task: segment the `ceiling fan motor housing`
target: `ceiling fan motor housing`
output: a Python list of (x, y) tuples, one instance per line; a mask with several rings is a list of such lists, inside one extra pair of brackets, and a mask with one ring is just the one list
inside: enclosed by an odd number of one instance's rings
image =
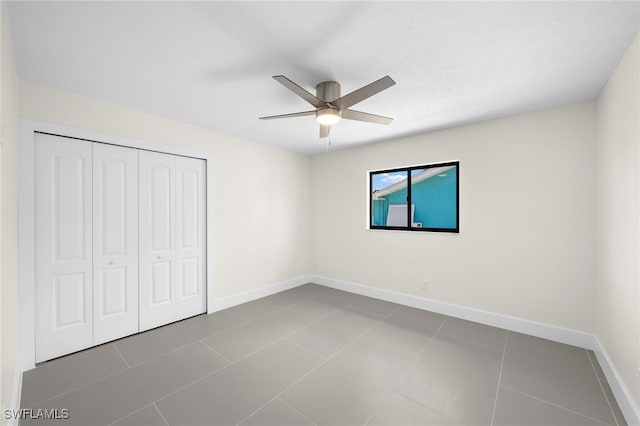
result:
[[(339, 98), (340, 98), (340, 83), (331, 81), (320, 82), (316, 87), (316, 97), (324, 102), (331, 102)], [(321, 125), (330, 126), (335, 124), (340, 120), (341, 116), (340, 110), (328, 104), (327, 107), (316, 109), (316, 116), (317, 120)]]
[(316, 97), (321, 100), (327, 102), (331, 102), (339, 98), (340, 98), (340, 84), (336, 82), (332, 81), (326, 81), (319, 83), (316, 87)]

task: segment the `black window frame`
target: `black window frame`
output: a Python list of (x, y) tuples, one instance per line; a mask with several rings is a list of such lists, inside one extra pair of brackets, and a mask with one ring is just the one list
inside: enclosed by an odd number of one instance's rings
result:
[[(453, 233), (458, 234), (460, 231), (459, 207), (460, 165), (459, 161), (446, 162), (404, 167), (389, 169), (370, 171), (369, 174), (369, 229), (374, 230), (390, 230)], [(456, 224), (455, 228), (442, 228), (412, 227), (411, 216), (412, 196), (411, 191), (412, 184), (411, 177), (412, 171), (446, 166), (455, 166), (456, 178), (456, 203), (455, 220)], [(399, 226), (373, 225), (373, 213), (374, 209), (373, 202), (373, 176), (382, 173), (393, 173), (396, 172), (407, 172), (407, 226)]]

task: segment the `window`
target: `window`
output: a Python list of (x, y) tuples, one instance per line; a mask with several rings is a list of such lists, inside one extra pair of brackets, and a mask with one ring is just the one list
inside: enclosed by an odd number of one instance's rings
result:
[(369, 172), (370, 196), (370, 229), (383, 229), (444, 232), (459, 233), (459, 227), (459, 162), (442, 163)]

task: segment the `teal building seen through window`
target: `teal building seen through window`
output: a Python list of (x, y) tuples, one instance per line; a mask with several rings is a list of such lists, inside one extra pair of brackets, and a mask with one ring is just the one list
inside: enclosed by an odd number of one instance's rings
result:
[(433, 231), (442, 232), (459, 232), (459, 222), (458, 218), (459, 206), (458, 190), (459, 186), (459, 162), (444, 163), (370, 172), (370, 229), (391, 229)]

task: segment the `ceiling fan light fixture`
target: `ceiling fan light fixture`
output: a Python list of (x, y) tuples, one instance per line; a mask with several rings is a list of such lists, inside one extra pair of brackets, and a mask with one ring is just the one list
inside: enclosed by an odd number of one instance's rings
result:
[(341, 120), (341, 114), (339, 110), (332, 108), (324, 108), (316, 110), (316, 118), (318, 123), (322, 125), (328, 125), (330, 126), (335, 124)]
[(319, 138), (328, 138), (331, 127), (342, 119), (389, 125), (393, 120), (392, 118), (348, 109), (352, 106), (394, 85), (395, 81), (388, 76), (384, 77), (343, 96), (340, 95), (340, 84), (333, 81), (326, 81), (319, 83), (316, 87), (316, 95), (312, 94), (283, 75), (277, 75), (272, 78), (280, 83), (313, 106), (314, 110), (294, 113), (260, 117), (261, 120), (267, 120), (315, 115), (320, 127)]

